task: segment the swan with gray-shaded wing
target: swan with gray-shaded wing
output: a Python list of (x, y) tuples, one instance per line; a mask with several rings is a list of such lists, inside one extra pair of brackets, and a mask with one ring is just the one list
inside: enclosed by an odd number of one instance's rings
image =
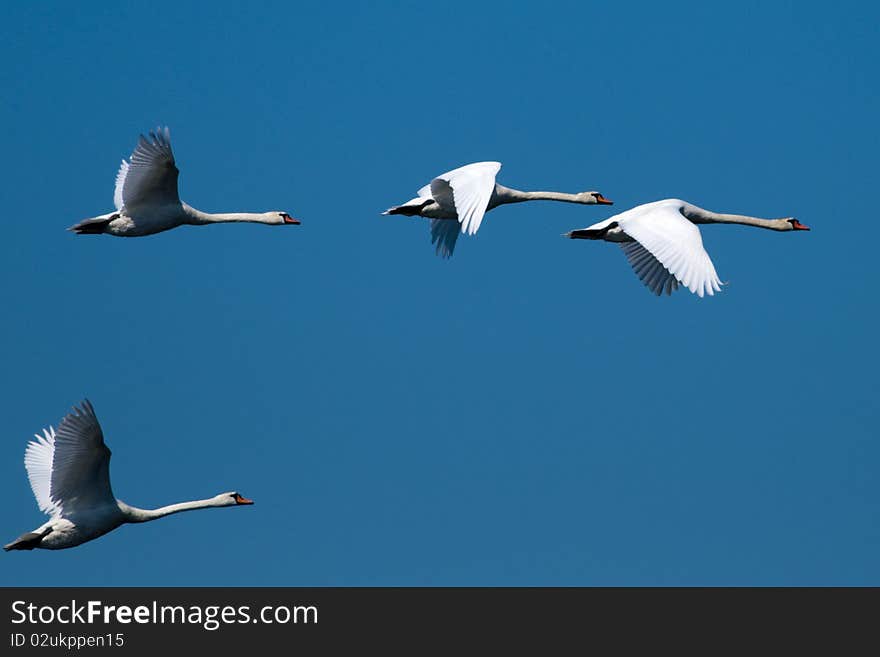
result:
[(49, 521), (4, 546), (4, 550), (59, 549), (70, 548), (99, 537), (123, 524), (145, 522), (188, 510), (254, 504), (236, 492), (222, 493), (212, 498), (174, 504), (152, 510), (133, 507), (115, 498), (110, 484), (109, 465), (111, 453), (104, 442), (103, 434), (91, 403), (86, 400), (62, 419), (56, 432), (51, 426), (27, 445), (24, 461), (31, 487), (40, 509), (51, 517)]
[(274, 211), (259, 213), (236, 212), (219, 214), (202, 212), (182, 202), (178, 195), (178, 172), (171, 146), (169, 129), (165, 127), (150, 133), (148, 137), (140, 136), (138, 143), (128, 162), (123, 160), (117, 175), (114, 197), (115, 211), (79, 222), (68, 229), (78, 234), (106, 234), (123, 237), (136, 237), (150, 235), (184, 225), (204, 225), (220, 223), (245, 222), (272, 225), (295, 225), (301, 223), (286, 212)]
[(431, 237), (437, 254), (447, 258), (452, 255), (459, 233), (474, 234), (478, 231), (485, 213), (500, 205), (538, 200), (547, 200), (589, 205), (599, 204), (612, 205), (611, 201), (598, 192), (569, 193), (536, 191), (525, 192), (505, 187), (495, 182), (495, 178), (502, 165), (498, 162), (479, 162), (463, 166), (438, 176), (417, 192), (418, 196), (403, 204), (389, 208), (382, 214), (389, 215), (422, 216), (431, 219)]
[(810, 229), (795, 218), (764, 219), (742, 215), (714, 213), (678, 199), (668, 199), (638, 206), (586, 228), (567, 232), (565, 236), (574, 239), (602, 240), (619, 243), (635, 272), (645, 285), (657, 295), (670, 294), (682, 285), (701, 297), (720, 291), (722, 285), (711, 260), (703, 245), (698, 225), (718, 223), (747, 225), (783, 232)]

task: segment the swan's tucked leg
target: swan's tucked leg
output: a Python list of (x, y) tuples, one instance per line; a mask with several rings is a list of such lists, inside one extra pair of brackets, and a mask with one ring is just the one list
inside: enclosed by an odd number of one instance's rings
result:
[(67, 229), (78, 234), (102, 234), (106, 232), (106, 229), (110, 222), (119, 217), (119, 213), (110, 213), (110, 214), (84, 220)]
[(415, 216), (419, 216), (422, 209), (426, 206), (434, 202), (432, 198), (427, 198), (423, 199), (414, 199), (402, 205), (392, 207), (381, 214), (386, 215), (394, 215)]
[(14, 541), (4, 546), (4, 551), (17, 550), (31, 550), (37, 547), (44, 537), (51, 533), (52, 529), (53, 528), (49, 527), (42, 532), (29, 532), (22, 535)]
[(599, 228), (588, 228), (573, 230), (563, 234), (563, 236), (572, 239), (603, 240), (610, 230), (617, 227), (617, 223), (613, 223)]

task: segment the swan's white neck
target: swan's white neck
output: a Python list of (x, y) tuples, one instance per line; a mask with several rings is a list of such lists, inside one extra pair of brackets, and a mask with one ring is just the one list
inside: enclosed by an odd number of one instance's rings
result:
[(779, 231), (787, 231), (792, 229), (789, 218), (771, 219), (765, 219), (742, 215), (715, 213), (690, 204), (683, 204), (682, 211), (685, 217), (695, 224), (701, 224), (722, 223), (748, 225)]
[(489, 206), (489, 208), (504, 204), (514, 203), (537, 200), (547, 200), (573, 203), (586, 204), (582, 195), (561, 192), (543, 191), (523, 191), (505, 187), (501, 185), (496, 184)]
[(186, 218), (186, 223), (193, 225), (202, 225), (218, 223), (240, 222), (263, 223), (272, 223), (272, 215), (265, 213), (249, 213), (245, 212), (235, 213), (207, 213), (196, 209), (182, 202), (183, 212)]
[(217, 507), (228, 506), (222, 499), (214, 498), (198, 500), (174, 504), (154, 509), (142, 509), (131, 506), (121, 501), (117, 502), (126, 522), (133, 523), (145, 522), (157, 519), (177, 513), (192, 510)]

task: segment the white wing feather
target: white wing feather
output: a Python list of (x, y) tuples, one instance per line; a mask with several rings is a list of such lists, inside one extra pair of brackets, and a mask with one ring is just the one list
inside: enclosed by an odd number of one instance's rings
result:
[(123, 159), (121, 163), (120, 168), (117, 174), (114, 193), (114, 205), (118, 211), (122, 211), (124, 206), (123, 193), (123, 189), (125, 182), (126, 176), (128, 172), (129, 166), (127, 161)]
[(132, 209), (141, 206), (150, 206), (175, 204), (180, 202), (177, 183), (179, 171), (176, 167), (170, 141), (170, 133), (167, 127), (149, 133), (149, 139), (141, 135), (137, 145), (128, 162), (123, 162), (117, 175), (116, 188), (114, 199), (118, 209)]
[(43, 435), (35, 434), (35, 441), (30, 441), (26, 448), (24, 461), (30, 485), (40, 510), (54, 517), (61, 513), (61, 508), (52, 501), (50, 493), (55, 434), (54, 429), (50, 426), (48, 430), (43, 429)]
[[(440, 175), (430, 182), (431, 196), (443, 207), (456, 212), (462, 233), (475, 234), (479, 228), (495, 187), (495, 178), (501, 167), (500, 162), (480, 162), (467, 165)], [(420, 197), (425, 188), (419, 191)]]
[[(640, 212), (625, 213), (616, 219), (621, 230), (634, 239), (683, 285), (699, 296), (712, 295), (721, 289), (721, 282), (709, 257), (703, 246), (699, 229), (680, 213), (681, 202), (669, 201), (652, 204)], [(660, 284), (667, 285), (654, 267), (645, 271), (653, 276), (647, 281), (639, 275), (653, 291)]]

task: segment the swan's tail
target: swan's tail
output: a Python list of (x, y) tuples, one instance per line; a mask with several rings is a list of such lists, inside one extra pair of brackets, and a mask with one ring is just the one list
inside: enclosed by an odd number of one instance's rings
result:
[(66, 229), (77, 234), (100, 234), (105, 233), (108, 225), (111, 221), (119, 217), (119, 213), (114, 213), (84, 220)]

